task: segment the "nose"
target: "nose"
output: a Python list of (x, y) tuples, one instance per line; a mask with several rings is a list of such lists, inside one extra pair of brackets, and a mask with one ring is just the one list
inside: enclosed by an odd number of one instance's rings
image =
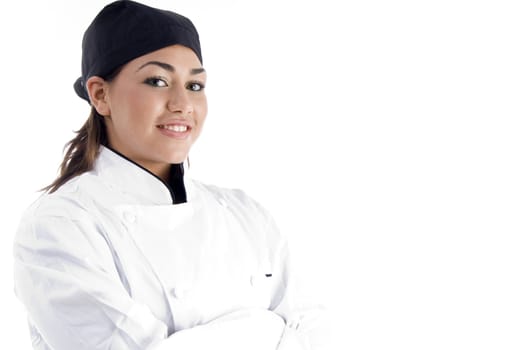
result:
[(167, 109), (171, 112), (180, 114), (184, 116), (192, 114), (193, 110), (193, 105), (188, 95), (188, 91), (183, 87), (174, 87), (167, 104)]

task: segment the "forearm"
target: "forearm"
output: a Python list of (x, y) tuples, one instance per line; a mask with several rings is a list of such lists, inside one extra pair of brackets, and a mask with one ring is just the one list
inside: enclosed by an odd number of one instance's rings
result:
[(247, 310), (241, 310), (221, 317), (207, 324), (174, 333), (170, 337), (155, 344), (147, 350), (173, 350), (178, 349), (193, 350), (213, 348), (214, 349), (233, 349), (272, 350), (277, 349), (283, 333), (286, 327), (283, 319), (273, 312), (268, 310), (260, 309), (251, 309)]

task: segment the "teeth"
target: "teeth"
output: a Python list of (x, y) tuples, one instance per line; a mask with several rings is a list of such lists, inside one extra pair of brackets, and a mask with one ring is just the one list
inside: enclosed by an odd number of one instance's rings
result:
[(187, 126), (181, 125), (159, 125), (158, 127), (162, 129), (165, 129), (176, 132), (186, 132), (188, 128)]

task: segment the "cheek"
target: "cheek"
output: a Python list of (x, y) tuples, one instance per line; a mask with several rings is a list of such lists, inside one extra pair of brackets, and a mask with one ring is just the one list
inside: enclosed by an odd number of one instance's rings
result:
[(203, 96), (196, 104), (196, 109), (197, 121), (201, 123), (201, 124), (205, 121), (208, 111), (208, 106), (206, 96)]
[(118, 101), (123, 108), (121, 109), (126, 112), (130, 115), (139, 114), (146, 109), (149, 99), (145, 98), (141, 94), (137, 89), (131, 89), (127, 91), (126, 90), (127, 94), (123, 94), (122, 98)]
[(112, 115), (115, 122), (126, 128), (138, 128), (145, 127), (152, 123), (152, 117), (158, 114), (162, 111), (162, 106), (154, 97), (146, 96), (144, 92), (139, 89), (127, 89), (114, 98), (114, 107), (112, 110)]
[(144, 97), (146, 90), (143, 85), (126, 77), (119, 78), (119, 76), (111, 89), (109, 95), (112, 107), (118, 110), (123, 110), (134, 111), (141, 108), (141, 105), (150, 99)]

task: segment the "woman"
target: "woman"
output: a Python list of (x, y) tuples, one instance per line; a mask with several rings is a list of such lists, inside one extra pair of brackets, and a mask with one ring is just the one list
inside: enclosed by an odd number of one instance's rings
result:
[(268, 213), (242, 192), (202, 184), (185, 177), (183, 164), (200, 133), (207, 113), (205, 90), (206, 73), (203, 67), (198, 32), (186, 17), (130, 1), (117, 1), (105, 7), (96, 17), (85, 33), (83, 40), (82, 75), (75, 83), (76, 94), (90, 103), (92, 110), (88, 120), (68, 146), (59, 177), (47, 188), (47, 192), (29, 208), (22, 221), (15, 240), (15, 286), (17, 294), (27, 308), (34, 349), (60, 350), (103, 349), (308, 349), (313, 314), (293, 306), (289, 281), (287, 245)]

